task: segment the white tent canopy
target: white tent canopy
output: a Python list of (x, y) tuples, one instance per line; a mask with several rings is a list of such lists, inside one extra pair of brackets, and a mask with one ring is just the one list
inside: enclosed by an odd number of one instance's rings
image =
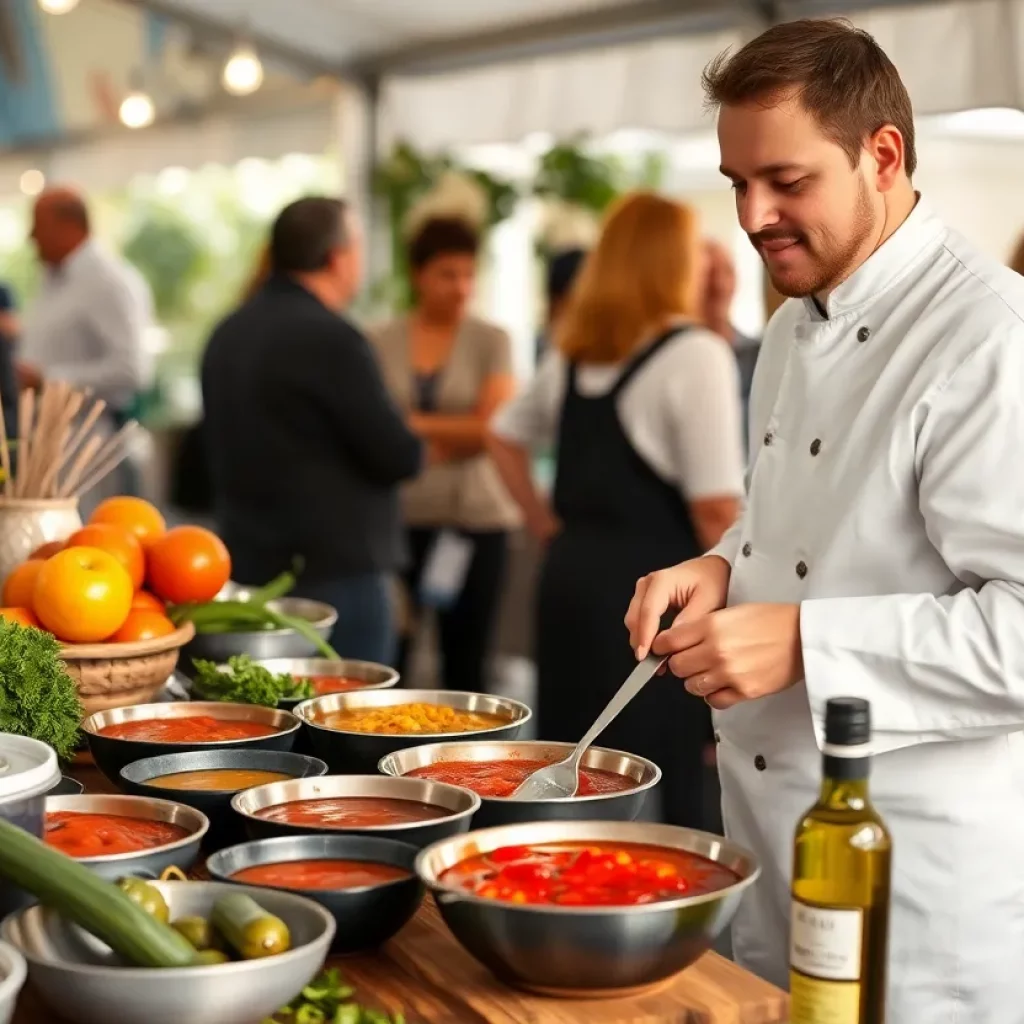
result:
[(260, 47), (315, 74), (327, 71), (379, 86), (378, 147), (401, 137), (426, 150), (467, 143), (514, 142), (535, 131), (562, 137), (584, 132), (597, 135), (628, 126), (683, 133), (705, 126), (698, 72), (712, 55), (762, 29), (769, 19), (844, 13), (875, 35), (900, 69), (920, 115), (986, 107), (1019, 107), (1024, 101), (1021, 68), (1024, 57), (1024, 0), (954, 0), (827, 3), (817, 0), (503, 0), (331, 0), (141, 0), (147, 7), (193, 24), (197, 30), (232, 34), (243, 24)]

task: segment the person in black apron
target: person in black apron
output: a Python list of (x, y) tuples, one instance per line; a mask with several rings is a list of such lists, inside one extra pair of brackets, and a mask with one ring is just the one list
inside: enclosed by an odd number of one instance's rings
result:
[[(659, 477), (632, 447), (620, 424), (616, 400), (641, 368), (683, 328), (676, 327), (662, 334), (631, 361), (611, 390), (597, 397), (583, 396), (576, 386), (577, 365), (570, 362), (558, 436), (558, 455), (553, 504), (563, 528), (551, 541), (541, 574), (537, 610), (538, 734), (542, 739), (577, 743), (637, 663), (624, 635), (623, 614), (638, 579), (656, 568), (703, 554), (687, 507), (677, 488)], [(703, 801), (703, 757), (711, 715), (703, 702), (687, 693), (678, 679), (655, 677), (598, 739), (599, 745), (636, 753), (652, 760), (662, 768), (663, 819), (675, 824), (701, 828), (705, 820)]]

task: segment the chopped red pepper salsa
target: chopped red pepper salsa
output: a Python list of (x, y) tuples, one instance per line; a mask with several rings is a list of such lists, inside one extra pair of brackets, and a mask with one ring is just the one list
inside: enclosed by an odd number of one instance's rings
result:
[(441, 882), (462, 888), (477, 896), (519, 904), (579, 907), (640, 905), (716, 892), (738, 882), (740, 876), (725, 866), (688, 851), (630, 843), (562, 843), (527, 846), (502, 847), (487, 854), (471, 857), (442, 873)]
[[(484, 797), (500, 798), (509, 797), (528, 775), (547, 766), (552, 762), (536, 760), (506, 759), (495, 761), (440, 761), (409, 771), (407, 775), (451, 784), (467, 788)], [(620, 792), (636, 788), (637, 781), (627, 776), (601, 769), (581, 768), (579, 789), (576, 795), (581, 796)]]

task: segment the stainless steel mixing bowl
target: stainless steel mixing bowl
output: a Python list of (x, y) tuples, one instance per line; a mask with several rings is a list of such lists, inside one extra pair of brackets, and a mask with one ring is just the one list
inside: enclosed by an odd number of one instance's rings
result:
[[(114, 786), (121, 786), (120, 771), (129, 764), (142, 759), (176, 753), (184, 753), (218, 749), (241, 749), (292, 750), (301, 724), (290, 712), (260, 706), (219, 702), (179, 702), (175, 701), (121, 707), (95, 713), (84, 720), (82, 729), (88, 741), (89, 749), (99, 770)], [(202, 716), (224, 720), (257, 722), (276, 729), (272, 734), (234, 740), (176, 743), (113, 737), (101, 734), (105, 727), (126, 722), (162, 718), (184, 718)]]
[[(697, 960), (732, 919), (744, 890), (754, 882), (761, 871), (753, 854), (724, 838), (687, 828), (642, 822), (546, 821), (479, 830), (440, 841), (423, 850), (416, 861), (417, 873), (432, 892), (445, 922), (465, 949), (507, 984), (557, 996), (573, 993), (583, 998), (619, 997), (653, 986), (676, 974)], [(716, 892), (643, 905), (611, 908), (521, 905), (478, 897), (441, 880), (444, 871), (468, 858), (503, 847), (566, 842), (601, 842), (642, 844), (695, 853), (730, 868), (738, 876), (735, 883)]]
[(78, 858), (78, 862), (109, 881), (115, 881), (125, 875), (157, 876), (167, 867), (176, 866), (186, 872), (198, 858), (201, 844), (209, 829), (209, 819), (198, 809), (170, 800), (134, 795), (76, 795), (72, 796), (46, 796), (46, 812), (67, 811), (88, 814), (116, 815), (152, 821), (166, 822), (180, 826), (189, 832), (185, 838), (143, 851)]
[[(178, 666), (180, 671), (190, 678), (194, 676), (193, 659), (198, 658), (221, 663), (233, 655), (248, 654), (254, 659), (301, 658), (315, 655), (318, 651), (312, 642), (293, 629), (267, 629), (263, 630), (199, 633), (181, 649)], [(270, 602), (266, 606), (280, 613), (305, 619), (310, 623), (323, 640), (328, 640), (337, 621), (337, 611), (328, 604), (300, 597), (287, 596)], [(245, 601), (251, 591), (230, 585), (219, 597)]]
[(7, 1024), (12, 1019), (17, 998), (26, 978), (26, 966), (24, 958), (15, 948), (5, 943), (0, 943), (0, 1024)]
[[(253, 839), (312, 834), (352, 834), (394, 839), (422, 848), (440, 839), (468, 830), (470, 821), (480, 806), (480, 798), (469, 790), (427, 780), (390, 778), (377, 775), (336, 775), (272, 783), (242, 791), (232, 798), (231, 807), (244, 821), (247, 834)], [(332, 799), (347, 797), (410, 800), (434, 805), (448, 811), (443, 817), (375, 826), (332, 827), (309, 824), (291, 824), (264, 819), (259, 812), (267, 808), (302, 800)]]
[[(636, 783), (633, 788), (621, 791), (549, 800), (522, 801), (481, 795), (481, 807), (472, 821), (472, 828), (485, 828), (512, 823), (545, 820), (589, 820), (630, 821), (638, 817), (648, 794), (661, 778), (661, 771), (653, 762), (633, 754), (592, 746), (583, 756), (582, 767), (604, 770), (628, 777)], [(538, 741), (520, 741), (498, 742), (483, 740), (468, 742), (437, 743), (412, 747), (389, 754), (379, 762), (378, 769), (388, 775), (405, 776), (413, 770), (442, 762), (460, 761), (485, 762), (516, 760), (554, 762), (565, 758), (573, 751), (575, 744)]]
[[(419, 689), (387, 689), (383, 690), (360, 690), (322, 696), (300, 703), (293, 712), (304, 722), (304, 734), (310, 741), (314, 755), (327, 762), (333, 772), (374, 772), (382, 758), (391, 753), (413, 746), (447, 740), (466, 740), (474, 738), (493, 740), (510, 740), (515, 738), (524, 724), (532, 717), (532, 712), (524, 703), (505, 697), (472, 692)], [(411, 703), (426, 703), (468, 711), (495, 714), (507, 720), (504, 724), (492, 728), (453, 733), (391, 734), (348, 731), (331, 728), (324, 724), (324, 716), (352, 709), (377, 708)]]
[[(129, 968), (105, 945), (49, 908), (35, 906), (7, 918), (0, 927), (0, 936), (20, 951), (28, 963), (28, 978), (42, 1000), (71, 1024), (255, 1024), (290, 1002), (315, 975), (326, 958), (335, 927), (333, 917), (316, 902), (280, 890), (244, 888), (266, 910), (282, 919), (289, 928), (293, 949), (276, 956), (211, 966), (165, 969)], [(208, 917), (218, 897), (240, 890), (232, 884), (210, 882), (155, 882), (168, 903), (172, 919), (194, 915)]]

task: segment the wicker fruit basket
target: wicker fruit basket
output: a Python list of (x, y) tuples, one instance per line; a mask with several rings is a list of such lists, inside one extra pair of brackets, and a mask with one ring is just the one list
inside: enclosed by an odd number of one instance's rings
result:
[(175, 670), (181, 648), (193, 638), (195, 631), (192, 622), (187, 622), (173, 633), (155, 639), (128, 643), (64, 645), (61, 652), (69, 674), (76, 682), (86, 716), (107, 709), (150, 702), (159, 694)]

